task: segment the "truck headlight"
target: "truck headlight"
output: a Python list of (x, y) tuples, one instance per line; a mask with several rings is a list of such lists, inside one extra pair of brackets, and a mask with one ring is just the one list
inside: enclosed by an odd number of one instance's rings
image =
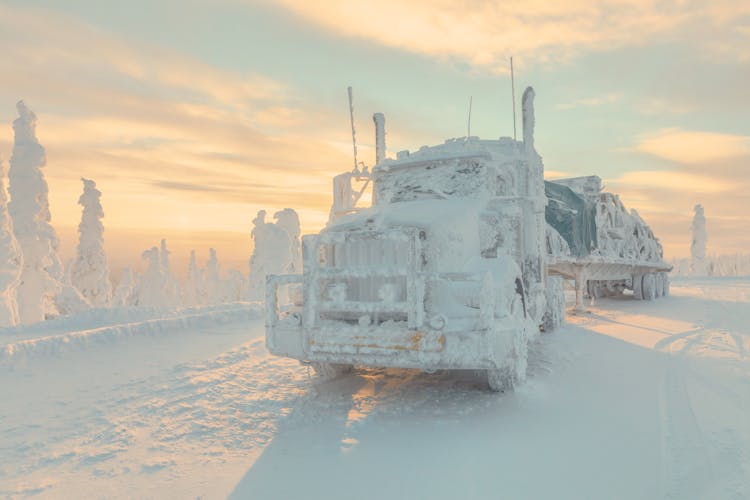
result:
[(345, 302), (347, 297), (347, 287), (346, 283), (335, 283), (328, 286), (327, 290), (327, 294), (329, 299), (334, 302)]
[(396, 302), (397, 294), (397, 289), (395, 285), (391, 283), (386, 283), (381, 286), (378, 291), (378, 298), (382, 301), (386, 303), (392, 303)]
[(428, 323), (431, 328), (437, 330), (441, 330), (445, 327), (447, 323), (447, 319), (444, 315), (440, 314), (436, 314), (430, 318)]

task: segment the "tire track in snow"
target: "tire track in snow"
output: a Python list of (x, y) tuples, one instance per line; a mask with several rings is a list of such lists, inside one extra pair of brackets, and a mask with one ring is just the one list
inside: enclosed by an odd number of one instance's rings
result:
[[(257, 340), (243, 345), (206, 362), (176, 365), (167, 376), (142, 380), (123, 388), (127, 398), (117, 396), (106, 401), (107, 413), (119, 415), (111, 419), (110, 431), (121, 427), (146, 429), (150, 450), (167, 454), (179, 454), (189, 448), (202, 457), (216, 457), (224, 454), (261, 447), (275, 435), (278, 417), (283, 416), (298, 397), (305, 393), (303, 370), (294, 362), (279, 358), (272, 358), (264, 353), (262, 341)], [(108, 444), (106, 437), (101, 444)]]
[(659, 404), (661, 423), (662, 450), (664, 466), (663, 493), (664, 498), (707, 498), (707, 489), (716, 482), (705, 436), (696, 417), (685, 383), (685, 373), (677, 359), (669, 359), (659, 384)]
[(166, 366), (155, 375), (135, 378), (109, 387), (94, 387), (93, 405), (85, 403), (60, 413), (39, 438), (23, 444), (29, 438), (40, 434), (32, 424), (20, 423), (0, 448), (9, 461), (0, 471), (0, 496), (15, 495), (20, 491), (35, 491), (44, 484), (43, 491), (54, 496), (76, 496), (69, 488), (81, 488), (81, 481), (65, 478), (88, 477), (88, 481), (104, 480), (103, 485), (137, 483), (144, 484), (140, 476), (172, 484), (177, 487), (196, 482), (185, 474), (195, 471), (213, 470), (216, 477), (232, 473), (223, 471), (222, 464), (233, 461), (244, 466), (247, 457), (263, 448), (276, 433), (279, 424), (308, 390), (306, 370), (295, 361), (269, 356), (261, 339), (256, 339), (229, 350), (207, 360)]

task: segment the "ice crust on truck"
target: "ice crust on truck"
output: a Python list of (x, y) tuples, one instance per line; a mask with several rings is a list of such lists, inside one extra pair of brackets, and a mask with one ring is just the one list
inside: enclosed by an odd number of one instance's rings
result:
[[(577, 292), (586, 293), (589, 273), (610, 262), (596, 252), (612, 235), (596, 225), (610, 223), (600, 213), (601, 185), (593, 181), (571, 180), (545, 184), (543, 160), (534, 147), (534, 90), (528, 87), (522, 99), (523, 135), (521, 142), (507, 137), (487, 141), (474, 136), (446, 140), (443, 144), (398, 154), (396, 159), (385, 158), (385, 120), (382, 114), (375, 114), (377, 161), (371, 172), (357, 168), (334, 178), (334, 200), (329, 223), (319, 234), (302, 236), (303, 274), (268, 276), (266, 287), (266, 344), (271, 353), (294, 358), (311, 365), (321, 377), (334, 377), (355, 365), (414, 368), (430, 371), (440, 369), (470, 369), (486, 371), (489, 388), (499, 391), (508, 389), (525, 379), (528, 345), (543, 330), (555, 329), (564, 319), (563, 279), (575, 279)], [(618, 281), (623, 273), (632, 273), (640, 257), (633, 254), (631, 261), (617, 257), (612, 274)], [(655, 267), (664, 268), (660, 246), (648, 229), (643, 235), (651, 237)], [(356, 206), (364, 188), (372, 188), (372, 206), (364, 208)], [(607, 272), (592, 275), (607, 281)]]

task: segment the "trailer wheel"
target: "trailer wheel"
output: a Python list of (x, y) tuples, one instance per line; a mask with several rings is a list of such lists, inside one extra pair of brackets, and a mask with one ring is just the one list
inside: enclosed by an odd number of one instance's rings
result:
[(655, 298), (659, 298), (664, 296), (664, 284), (663, 273), (658, 273), (654, 275), (655, 287)]
[(322, 381), (332, 380), (352, 371), (353, 367), (352, 365), (346, 364), (322, 363), (317, 362), (311, 364), (317, 378)]
[(644, 300), (643, 287), (643, 275), (633, 275), (632, 282), (633, 295), (636, 300)]
[(650, 301), (656, 299), (656, 289), (655, 276), (652, 272), (643, 276), (643, 282), (642, 289), (643, 299)]
[(590, 299), (597, 299), (602, 298), (603, 294), (602, 287), (599, 280), (587, 280), (587, 291)]

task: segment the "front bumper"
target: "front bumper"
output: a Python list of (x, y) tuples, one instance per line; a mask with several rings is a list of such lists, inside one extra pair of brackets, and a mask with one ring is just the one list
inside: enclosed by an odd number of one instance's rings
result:
[(364, 327), (333, 322), (307, 330), (294, 318), (288, 318), (278, 322), (266, 330), (266, 345), (271, 353), (296, 359), (305, 362), (318, 362), (383, 367), (417, 368), (426, 370), (439, 369), (501, 369), (511, 351), (514, 337), (524, 325), (505, 325), (511, 328), (494, 327), (481, 330), (463, 329), (459, 331), (438, 331), (427, 328), (413, 329), (394, 323)]

